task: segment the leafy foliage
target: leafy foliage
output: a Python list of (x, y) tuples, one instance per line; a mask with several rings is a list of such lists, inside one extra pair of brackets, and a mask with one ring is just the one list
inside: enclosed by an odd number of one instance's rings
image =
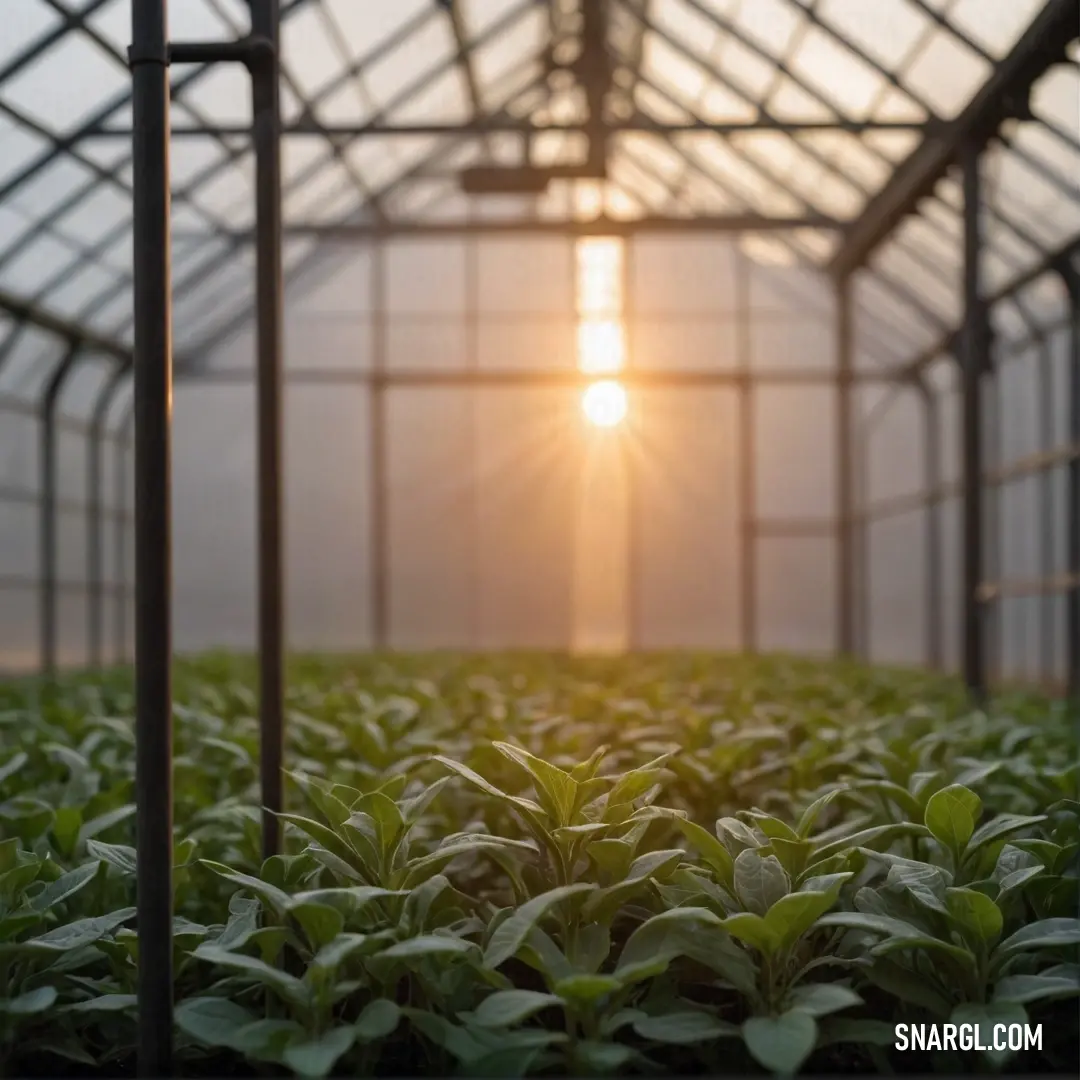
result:
[[(970, 712), (951, 683), (859, 667), (677, 655), (615, 661), (536, 656), (295, 661), (290, 687), (285, 852), (261, 862), (257, 724), (251, 664), (222, 656), (186, 663), (177, 670), (174, 953), (178, 1058), (185, 1075), (277, 1068), (296, 1075), (594, 1075), (638, 1073), (964, 1071), (978, 1066), (954, 1051), (895, 1054), (896, 1023), (1020, 1021), (1044, 1024), (1042, 1051), (986, 1055), (986, 1068), (1066, 1072), (1076, 1064), (1080, 982), (1080, 788), (1075, 717), (1038, 699), (999, 700), (988, 714)], [(137, 1024), (132, 699), (128, 673), (42, 685), (26, 681), (0, 685), (0, 1069), (15, 1075), (31, 1065), (115, 1074), (131, 1065)]]

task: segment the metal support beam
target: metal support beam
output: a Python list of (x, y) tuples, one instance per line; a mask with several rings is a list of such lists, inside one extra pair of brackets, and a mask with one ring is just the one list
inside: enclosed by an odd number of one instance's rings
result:
[(134, 414), (133, 409), (128, 411), (120, 430), (117, 442), (114, 479), (117, 495), (117, 517), (114, 537), (115, 543), (114, 553), (117, 587), (115, 595), (114, 628), (114, 654), (116, 663), (122, 665), (128, 662), (129, 654), (127, 637), (128, 633), (128, 605), (129, 585), (127, 572), (128, 552), (128, 503), (129, 468), (131, 464), (131, 445)]
[(280, 138), (279, 0), (251, 0), (252, 28), (255, 39), (264, 43), (251, 67), (255, 156), (256, 252), (258, 533), (257, 537), (260, 715), (260, 774), (263, 811), (262, 822), (263, 858), (268, 858), (280, 852), (280, 814), (283, 809), (285, 635), (282, 488), (282, 410), (283, 362), (282, 171)]
[(748, 258), (740, 252), (736, 257), (734, 291), (736, 330), (736, 362), (738, 369), (739, 448), (737, 488), (740, 555), (740, 620), (742, 648), (745, 653), (754, 654), (758, 652), (758, 558), (756, 448), (756, 418), (755, 383), (752, 359), (752, 327), (750, 315), (750, 266)]
[(43, 396), (39, 415), (41, 440), (40, 463), (40, 544), (41, 548), (40, 617), (40, 661), (43, 674), (50, 679), (55, 676), (57, 664), (57, 543), (56, 539), (57, 491), (56, 409), (60, 394), (78, 358), (78, 350), (72, 347), (65, 355), (53, 373)]
[(922, 142), (898, 168), (882, 190), (867, 205), (857, 224), (853, 227), (827, 268), (839, 280), (865, 265), (870, 256), (935, 187), (962, 155), (984, 148), (1007, 119), (1026, 115), (1031, 87), (1053, 64), (1065, 60), (1067, 47), (1080, 33), (1080, 0), (1048, 0), (1023, 35), (960, 115), (936, 131), (929, 131)]
[[(516, 234), (553, 235), (571, 237), (598, 236), (625, 237), (648, 233), (732, 234), (750, 232), (790, 231), (800, 229), (844, 230), (844, 223), (823, 215), (814, 215), (772, 217), (750, 213), (726, 216), (680, 217), (645, 217), (637, 219), (617, 219), (604, 216), (580, 221), (521, 218), (450, 221), (394, 221), (385, 223), (346, 221), (334, 223), (290, 223), (283, 228), (286, 237), (313, 237), (331, 240), (401, 237), (449, 238), (483, 234)], [(252, 234), (235, 234), (243, 239), (250, 239)]]
[(386, 244), (376, 241), (373, 247), (371, 275), (373, 327), (372, 358), (372, 374), (377, 377), (369, 385), (369, 426), (370, 543), (371, 634), (373, 647), (378, 651), (389, 647), (388, 500), (386, 449), (386, 383), (380, 378), (387, 370), (387, 303)]
[[(460, 137), (464, 135), (519, 134), (525, 138), (547, 133), (586, 134), (589, 128), (583, 123), (535, 124), (527, 120), (486, 118), (463, 124), (429, 123), (396, 124), (383, 122), (320, 125), (302, 118), (282, 126), (282, 137), (302, 137), (319, 136), (332, 139), (355, 139), (369, 137)], [(745, 134), (772, 133), (795, 135), (835, 132), (858, 134), (879, 131), (923, 131), (929, 128), (923, 123), (862, 121), (788, 122), (768, 118), (747, 122), (711, 122), (702, 118), (667, 124), (642, 115), (630, 119), (604, 122), (603, 128), (607, 137), (639, 132), (665, 138), (675, 135), (701, 133), (725, 136)], [(171, 130), (173, 138), (241, 138), (250, 136), (252, 127), (242, 124), (200, 126), (175, 125)], [(130, 129), (104, 127), (83, 134), (82, 139), (130, 139)]]
[(852, 656), (856, 651), (855, 542), (856, 514), (855, 501), (855, 453), (853, 432), (854, 416), (854, 371), (853, 282), (849, 276), (837, 283), (835, 302), (837, 364), (837, 439), (836, 443), (837, 495), (837, 649), (840, 656)]
[(124, 363), (131, 363), (132, 350), (119, 341), (109, 338), (54, 314), (31, 302), (0, 289), (0, 310), (9, 313), (17, 322), (29, 324), (81, 348), (84, 352), (102, 354)]
[(928, 668), (934, 671), (944, 670), (943, 615), (942, 601), (944, 580), (942, 554), (942, 523), (940, 490), (942, 486), (942, 471), (943, 465), (941, 412), (938, 398), (925, 380), (919, 379), (914, 383), (921, 403), (924, 432), (924, 483), (928, 500), (925, 507), (925, 583), (924, 606), (926, 637), (926, 660)]
[[(1068, 469), (1068, 489), (1066, 505), (1067, 535), (1067, 555), (1066, 570), (1073, 580), (1073, 586), (1066, 596), (1066, 684), (1070, 699), (1080, 704), (1080, 456), (1070, 461)], [(1075, 443), (1080, 444), (1080, 271), (1071, 261), (1061, 269), (1068, 290), (1071, 312), (1069, 382), (1069, 437)]]
[(138, 1074), (140, 1078), (168, 1077), (173, 1069), (173, 886), (172, 712), (171, 471), (172, 326), (169, 146), (170, 95), (167, 0), (138, 0), (132, 5), (133, 153), (135, 512), (136, 665), (135, 681), (137, 881), (138, 961)]
[(982, 252), (981, 209), (981, 149), (977, 143), (967, 147), (963, 160), (964, 238), (963, 289), (965, 321), (962, 361), (962, 463), (963, 497), (962, 538), (963, 574), (962, 602), (963, 608), (963, 677), (976, 701), (985, 701), (986, 689), (984, 614), (980, 590), (984, 575), (983, 518), (983, 419), (982, 400), (983, 376), (988, 366), (987, 348), (988, 342), (987, 312), (982, 298), (980, 265)]
[(103, 528), (103, 452), (106, 440), (105, 427), (108, 413), (127, 377), (129, 369), (119, 368), (99, 392), (93, 411), (90, 432), (88, 439), (87, 482), (87, 612), (88, 660), (91, 667), (97, 669), (103, 662), (104, 583)]

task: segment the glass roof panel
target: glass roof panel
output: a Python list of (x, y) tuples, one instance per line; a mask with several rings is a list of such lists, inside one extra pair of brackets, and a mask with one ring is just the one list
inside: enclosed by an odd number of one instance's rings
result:
[[(911, 124), (958, 114), (1043, 5), (1037, 0), (668, 0), (663, 5), (613, 0), (617, 13), (609, 45), (621, 65), (612, 116), (628, 117), (628, 104), (658, 122), (744, 124), (759, 118), (796, 124), (862, 120)], [(132, 0), (21, 0), (7, 16), (0, 48), (0, 287), (59, 315), (130, 338), (130, 77), (125, 64)], [(462, 0), (457, 28), (443, 5), (424, 0), (288, 0), (283, 5), (283, 114), (290, 123), (311, 107), (320, 124), (463, 124), (473, 113), (472, 89), (458, 54), (457, 29), (471, 48), (470, 66), (483, 110), (495, 111), (516, 95), (518, 116), (533, 110), (537, 123), (584, 120), (584, 95), (542, 84), (542, 59), (553, 24), (573, 29), (573, 2), (552, 16), (550, 5), (520, 0)], [(666, 142), (640, 133), (616, 136), (607, 185), (557, 183), (542, 200), (517, 200), (548, 215), (755, 212), (796, 216), (812, 211), (854, 219), (922, 138), (913, 129), (817, 132), (683, 133)], [(519, 160), (520, 139), (418, 135), (342, 138), (335, 154), (320, 135), (288, 137), (283, 152), (286, 219), (328, 222), (354, 214), (378, 192), (385, 212), (418, 215), (506, 212), (507, 201), (462, 201), (451, 172), (471, 162)], [(1076, 66), (1054, 69), (1037, 84), (1031, 104), (1041, 123), (1011, 125), (1007, 142), (987, 158), (987, 282), (994, 289), (1080, 229), (1075, 177), (1080, 169), (1080, 85)], [(178, 296), (177, 352), (250, 301), (249, 246), (229, 239), (253, 221), (252, 156), (246, 137), (186, 137), (173, 140), (174, 266)], [(880, 306), (880, 327), (902, 353), (907, 341), (957, 317), (959, 187), (952, 177), (878, 252), (878, 281), (862, 303)], [(250, 80), (237, 65), (185, 66), (173, 72), (175, 125), (246, 126), (250, 117)], [(175, 40), (215, 40), (243, 34), (249, 23), (246, 0), (176, 0), (168, 7)], [(828, 260), (839, 241), (835, 233), (804, 230), (750, 239), (757, 258), (813, 264)], [(559, 133), (538, 139), (537, 158), (551, 163), (581, 159), (583, 137)], [(62, 10), (87, 13), (87, 26), (51, 38)], [(311, 240), (291, 244), (289, 266), (318, 255)], [(104, 116), (117, 137), (86, 136), (79, 128)]]

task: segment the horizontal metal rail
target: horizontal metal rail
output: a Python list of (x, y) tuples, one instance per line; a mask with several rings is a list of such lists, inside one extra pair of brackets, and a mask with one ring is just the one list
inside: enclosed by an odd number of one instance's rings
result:
[[(460, 124), (432, 123), (395, 124), (382, 122), (355, 124), (323, 124), (302, 118), (281, 128), (282, 136), (315, 136), (332, 139), (337, 138), (442, 136), (459, 138), (466, 135), (515, 134), (534, 136), (546, 134), (587, 134), (594, 130), (581, 123), (536, 124), (514, 119), (495, 118), (477, 123)], [(710, 122), (704, 119), (665, 124), (644, 116), (605, 124), (601, 129), (605, 134), (642, 133), (666, 137), (681, 134), (708, 133), (726, 136), (761, 133), (799, 134), (837, 131), (852, 134), (880, 131), (921, 132), (932, 130), (931, 126), (921, 122), (857, 121), (789, 122), (766, 118), (748, 122)], [(250, 136), (252, 129), (249, 124), (194, 126), (176, 125), (171, 128), (172, 137), (205, 137), (217, 139)], [(83, 138), (131, 138), (131, 129), (103, 126), (84, 133)], [(176, 46), (171, 52), (176, 59)]]
[(980, 603), (989, 603), (997, 600), (1062, 595), (1080, 587), (1080, 574), (1060, 574), (1048, 578), (1012, 579), (985, 582), (980, 585), (976, 595)]
[[(28, 591), (37, 594), (40, 588), (40, 577), (8, 574), (0, 576), (0, 591)], [(90, 582), (56, 580), (55, 585), (56, 593), (77, 594), (90, 594)], [(114, 582), (103, 582), (101, 588), (111, 596), (117, 597), (134, 596), (134, 586)]]
[[(610, 375), (584, 373), (572, 367), (562, 371), (548, 369), (498, 370), (468, 369), (446, 372), (405, 370), (384, 372), (316, 369), (285, 371), (285, 382), (301, 385), (355, 385), (375, 387), (409, 386), (416, 387), (475, 387), (508, 386), (514, 387), (585, 386), (606, 378), (613, 378), (626, 385), (667, 387), (692, 386), (742, 386), (748, 381), (752, 384), (834, 386), (836, 374), (829, 370), (770, 369), (758, 371), (749, 376), (738, 370), (704, 370), (668, 371), (637, 368)], [(256, 376), (254, 369), (224, 368), (176, 372), (177, 384), (204, 382), (242, 385), (252, 382)], [(855, 375), (856, 382), (889, 383), (892, 377), (886, 372), (865, 371)]]
[[(1045, 473), (1080, 459), (1080, 444), (1069, 444), (1046, 451), (1037, 452), (1017, 459), (1004, 466), (984, 472), (983, 483), (993, 487), (1005, 486), (1018, 480)], [(872, 523), (914, 512), (962, 494), (963, 486), (960, 480), (942, 483), (932, 490), (915, 492), (877, 501), (861, 511), (860, 520), (866, 523)]]
[[(19, 505), (38, 506), (41, 500), (41, 492), (32, 489), (0, 484), (0, 503)], [(76, 516), (86, 516), (91, 508), (91, 503), (74, 499), (58, 499), (55, 505), (58, 513)], [(133, 522), (133, 515), (118, 508), (114, 509), (103, 507), (99, 510), (105, 519), (123, 524)]]

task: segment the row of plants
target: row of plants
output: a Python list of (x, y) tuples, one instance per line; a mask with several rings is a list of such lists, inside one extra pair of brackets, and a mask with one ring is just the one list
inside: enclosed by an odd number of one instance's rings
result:
[[(469, 1075), (474, 1076), (973, 1071), (1076, 1072), (1080, 1042), (1080, 771), (1076, 716), (1060, 705), (1016, 697), (973, 712), (952, 683), (908, 673), (800, 662), (678, 655), (612, 660), (530, 656), (297, 659), (290, 675), (284, 854), (261, 861), (257, 713), (250, 662), (213, 656), (177, 666), (174, 948), (177, 1060), (183, 1075)], [(117, 1074), (131, 1067), (138, 1020), (131, 674), (121, 672), (0, 686), (0, 1050), (4, 1075)], [(1017, 1052), (897, 1051), (896, 1024), (1042, 1024), (1042, 1046)]]

